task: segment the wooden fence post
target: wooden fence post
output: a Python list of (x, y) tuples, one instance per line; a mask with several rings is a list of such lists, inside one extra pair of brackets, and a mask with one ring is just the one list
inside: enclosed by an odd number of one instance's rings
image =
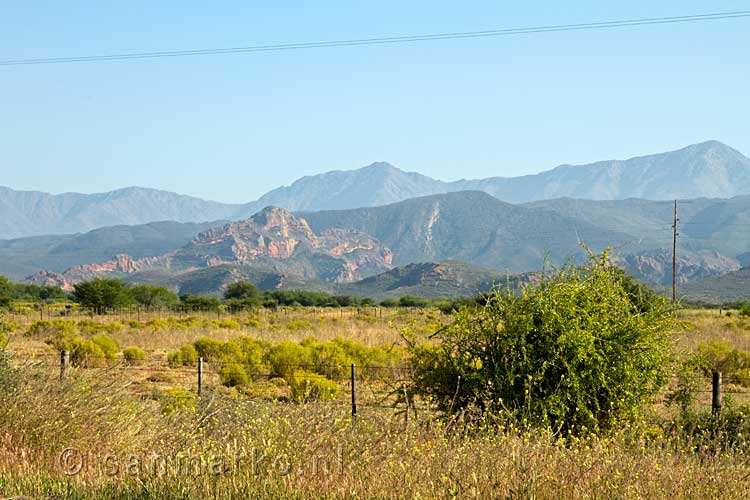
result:
[(70, 361), (70, 352), (67, 350), (62, 350), (60, 360), (60, 379), (63, 379), (68, 366)]
[(203, 358), (199, 356), (198, 363), (198, 371), (197, 392), (198, 396), (200, 396), (202, 392), (203, 367)]
[(351, 409), (352, 419), (355, 419), (357, 414), (356, 397), (356, 365), (352, 363), (351, 368)]
[(716, 415), (720, 414), (721, 410), (721, 394), (722, 374), (718, 371), (714, 371), (712, 374), (712, 412)]

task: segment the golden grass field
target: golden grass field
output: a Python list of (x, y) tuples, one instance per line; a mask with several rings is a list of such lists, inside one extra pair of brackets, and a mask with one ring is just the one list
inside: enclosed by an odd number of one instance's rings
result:
[[(206, 336), (222, 340), (245, 336), (276, 342), (314, 337), (323, 342), (340, 336), (371, 346), (400, 345), (404, 329), (423, 340), (451, 318), (433, 310), (377, 309), (296, 309), (221, 317), (236, 321), (219, 326), (208, 313), (200, 326), (181, 328), (146, 327), (150, 319), (164, 320), (164, 315), (142, 316), (136, 325), (130, 317), (94, 317), (94, 322), (124, 325), (110, 334), (122, 348), (138, 345), (149, 353), (145, 364), (126, 368), (119, 360), (95, 369), (69, 369), (63, 380), (59, 379), (59, 355), (42, 340), (24, 337), (23, 332), (36, 317), (5, 317), (18, 326), (7, 344), (21, 375), (10, 402), (0, 411), (0, 497), (38, 498), (605, 498), (750, 498), (750, 457), (737, 450), (700, 450), (669, 439), (658, 424), (674, 412), (658, 399), (647, 411), (647, 420), (642, 429), (625, 429), (613, 436), (563, 441), (545, 432), (520, 432), (513, 429), (468, 428), (459, 420), (443, 420), (424, 405), (389, 407), (396, 397), (386, 397), (395, 384), (374, 378), (360, 381), (358, 416), (352, 421), (346, 379), (338, 400), (300, 404), (263, 396), (271, 383), (266, 379), (243, 391), (220, 386), (209, 365), (203, 397), (195, 396), (195, 373), (191, 367), (168, 368), (166, 353)], [(723, 340), (742, 350), (750, 350), (750, 321), (712, 311), (681, 311), (683, 329), (674, 333), (674, 349), (683, 356), (695, 351), (702, 343)], [(738, 401), (749, 402), (742, 387), (734, 387)], [(710, 405), (710, 394), (701, 391), (699, 405)]]

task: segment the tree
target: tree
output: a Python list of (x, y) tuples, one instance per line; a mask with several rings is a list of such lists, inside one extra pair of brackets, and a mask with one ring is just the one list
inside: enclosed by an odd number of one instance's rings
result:
[(224, 295), (224, 299), (256, 299), (259, 303), (261, 296), (261, 292), (254, 284), (248, 281), (239, 281), (229, 285)]
[(150, 309), (170, 307), (179, 301), (179, 297), (174, 293), (165, 287), (142, 284), (132, 287), (131, 291), (133, 298), (137, 304)]
[(180, 308), (187, 311), (219, 311), (220, 303), (219, 297), (198, 295), (186, 294), (181, 296), (180, 297)]
[(105, 279), (101, 278), (83, 282), (74, 285), (73, 299), (82, 306), (94, 310), (97, 314), (101, 314), (107, 311), (132, 304), (133, 300), (132, 294), (128, 284), (118, 279), (109, 278)]
[(502, 417), (517, 425), (549, 428), (563, 435), (595, 433), (612, 429), (625, 422), (636, 420), (644, 403), (664, 385), (670, 364), (669, 333), (673, 324), (671, 311), (665, 299), (656, 298), (644, 312), (625, 288), (619, 271), (609, 265), (606, 254), (593, 258), (585, 268), (567, 267), (547, 277), (538, 285), (525, 288), (518, 295), (500, 291), (491, 293), (485, 306), (458, 309), (454, 322), (436, 334), (439, 344), (428, 346), (412, 345), (415, 391), (434, 400), (443, 411), (454, 413), (473, 408), (481, 414)]

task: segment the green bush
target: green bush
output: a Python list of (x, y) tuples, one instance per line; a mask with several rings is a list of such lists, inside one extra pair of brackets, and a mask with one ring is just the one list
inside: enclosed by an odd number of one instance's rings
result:
[(42, 339), (49, 339), (60, 336), (74, 336), (78, 335), (78, 329), (76, 323), (72, 321), (60, 320), (38, 320), (33, 322), (31, 326), (24, 332), (24, 336), (26, 337)]
[(301, 367), (306, 367), (312, 365), (312, 361), (310, 358), (310, 352), (306, 347), (294, 342), (282, 342), (271, 347), (265, 357), (265, 362), (269, 365), (272, 376), (281, 377), (285, 377)]
[(183, 346), (177, 351), (168, 354), (168, 362), (170, 366), (174, 368), (182, 366), (192, 366), (196, 364), (199, 358), (199, 354), (192, 344), (188, 344)]
[(147, 354), (144, 350), (140, 348), (135, 346), (131, 346), (123, 350), (123, 357), (127, 364), (132, 365), (136, 365), (143, 364), (147, 358)]
[(285, 377), (289, 384), (291, 391), (291, 398), (297, 402), (320, 401), (327, 401), (335, 399), (339, 391), (339, 387), (337, 383), (328, 379), (321, 375), (302, 370), (297, 370)]
[(215, 320), (212, 324), (215, 328), (224, 329), (237, 330), (241, 328), (240, 324), (237, 320), (231, 319), (224, 319), (220, 320)]
[(101, 347), (91, 340), (76, 338), (71, 341), (69, 349), (70, 351), (70, 362), (72, 366), (87, 368), (103, 366), (107, 357)]
[(204, 361), (210, 362), (215, 361), (221, 361), (227, 358), (234, 359), (241, 359), (242, 355), (241, 352), (236, 344), (221, 341), (206, 337), (202, 337), (196, 341), (193, 344), (200, 357), (203, 357)]
[(750, 352), (733, 348), (731, 342), (725, 340), (721, 341), (712, 341), (698, 345), (697, 352), (692, 362), (701, 369), (704, 375), (708, 376), (714, 371), (722, 372), (723, 376), (741, 378), (746, 385), (747, 383), (744, 379), (750, 370)]
[(585, 268), (566, 267), (545, 278), (538, 285), (525, 288), (518, 295), (499, 291), (492, 294), (484, 307), (460, 310), (453, 315), (456, 321), (436, 334), (438, 345), (418, 346), (411, 340), (415, 391), (431, 399), (444, 411), (450, 414), (473, 408), (482, 415), (505, 419), (520, 427), (544, 427), (563, 435), (587, 434), (619, 428), (621, 424), (641, 418), (641, 408), (664, 384), (670, 367), (669, 334), (674, 324), (667, 301), (658, 298), (646, 311), (631, 298), (624, 287), (618, 270), (610, 266), (607, 254), (591, 259)]
[(720, 415), (715, 414), (709, 409), (703, 409), (696, 411), (689, 409), (682, 412), (671, 426), (677, 437), (687, 442), (698, 451), (711, 451), (717, 454), (723, 450), (732, 450), (746, 453), (750, 451), (750, 405), (736, 405), (732, 398), (728, 396), (724, 399)]
[(91, 341), (100, 348), (106, 359), (114, 359), (119, 351), (119, 346), (115, 340), (105, 334), (95, 335), (97, 336), (92, 337)]
[(249, 377), (242, 365), (238, 363), (230, 363), (232, 362), (224, 364), (219, 371), (220, 380), (223, 385), (230, 387), (246, 385), (249, 381)]
[(256, 378), (260, 374), (265, 371), (264, 355), (271, 345), (266, 342), (250, 338), (245, 336), (241, 336), (233, 340), (232, 342), (242, 354), (241, 361), (247, 374), (252, 378)]
[(750, 318), (750, 303), (744, 303), (740, 309), (739, 314), (741, 317)]

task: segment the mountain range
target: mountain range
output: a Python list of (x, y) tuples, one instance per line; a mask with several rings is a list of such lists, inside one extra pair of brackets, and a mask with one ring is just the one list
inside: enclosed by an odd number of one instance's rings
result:
[(140, 225), (158, 221), (197, 222), (246, 219), (269, 205), (296, 211), (338, 210), (379, 206), (423, 196), (470, 190), (485, 192), (503, 201), (516, 204), (564, 197), (595, 200), (614, 200), (632, 198), (659, 200), (698, 198), (726, 198), (750, 193), (750, 160), (739, 152), (717, 141), (709, 141), (669, 152), (633, 158), (622, 161), (614, 160), (576, 166), (564, 165), (533, 175), (444, 182), (416, 173), (403, 171), (387, 163), (375, 163), (357, 170), (329, 172), (299, 179), (292, 184), (272, 190), (254, 201), (243, 204), (226, 204), (158, 190), (134, 187), (98, 194), (53, 194), (0, 188), (0, 239), (43, 235), (76, 233), (113, 225)]
[[(574, 167), (565, 165), (533, 176), (445, 182), (378, 163), (354, 171), (336, 171), (300, 179), (288, 187), (281, 187), (248, 204), (227, 205), (155, 190), (129, 188), (98, 195), (53, 195), (0, 189), (0, 231), (35, 234), (45, 230), (48, 234), (0, 240), (0, 274), (36, 283), (71, 288), (74, 283), (100, 276), (116, 276), (135, 283), (160, 283), (184, 293), (219, 293), (229, 282), (247, 278), (265, 288), (301, 288), (384, 297), (410, 292), (430, 296), (466, 294), (487, 289), (503, 277), (515, 276), (516, 283), (547, 267), (582, 261), (587, 255), (582, 242), (594, 253), (611, 246), (613, 261), (635, 277), (660, 287), (671, 283), (671, 251), (674, 202), (661, 199), (679, 195), (703, 196), (679, 201), (678, 281), (698, 298), (702, 281), (717, 290), (724, 275), (736, 291), (746, 274), (741, 268), (750, 264), (750, 196), (736, 193), (750, 193), (750, 160), (721, 143), (711, 141), (668, 153)], [(101, 225), (87, 232), (58, 234)], [(171, 220), (138, 224), (153, 217)]]
[[(450, 264), (455, 271), (458, 261), (473, 268), (459, 268), (465, 285), (449, 284), (450, 272), (440, 274), (438, 281), (446, 294), (468, 289), (484, 289), (500, 277), (539, 270), (587, 258), (582, 241), (595, 253), (607, 247), (615, 247), (614, 261), (632, 275), (657, 286), (671, 283), (671, 252), (665, 249), (671, 241), (671, 229), (665, 233), (669, 203), (628, 200), (613, 202), (587, 202), (573, 211), (576, 200), (552, 200), (546, 205), (510, 205), (482, 192), (468, 191), (416, 198), (384, 206), (348, 210), (292, 213), (281, 208), (267, 207), (248, 219), (204, 227), (187, 239), (191, 225), (178, 223), (156, 223), (172, 233), (153, 231), (152, 225), (132, 227), (134, 237), (126, 237), (127, 226), (99, 229), (85, 235), (37, 237), (9, 241), (0, 246), (0, 273), (9, 274), (8, 263), (29, 269), (37, 262), (32, 283), (70, 287), (76, 282), (102, 276), (117, 276), (132, 282), (165, 283), (180, 291), (218, 292), (232, 280), (248, 278), (267, 288), (301, 287), (324, 290), (356, 290), (383, 293), (382, 284), (399, 276), (404, 283), (416, 282), (417, 264)], [(750, 243), (742, 226), (722, 234), (721, 242), (704, 238), (705, 227), (695, 238), (688, 229), (681, 241), (678, 258), (680, 284), (737, 271), (742, 266), (738, 259), (750, 250)], [(686, 224), (707, 211), (716, 211), (730, 203), (737, 215), (750, 197), (727, 200), (699, 200), (684, 214)], [(627, 208), (631, 219), (621, 232), (602, 224), (608, 213), (619, 213)], [(92, 260), (85, 249), (93, 243), (101, 257), (105, 248), (113, 253), (101, 260)], [(724, 255), (712, 248), (723, 245), (727, 248), (741, 248), (743, 252)], [(66, 268), (74, 255), (79, 262)], [(717, 217), (716, 224), (725, 224), (724, 219)], [(109, 241), (109, 245), (95, 244), (99, 241)], [(138, 251), (132, 256), (127, 249)]]

